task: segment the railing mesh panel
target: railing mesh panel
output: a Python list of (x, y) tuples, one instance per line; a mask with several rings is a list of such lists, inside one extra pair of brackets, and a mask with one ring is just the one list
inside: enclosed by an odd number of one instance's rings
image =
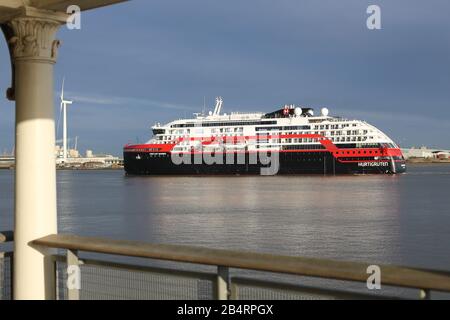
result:
[(11, 300), (11, 288), (12, 284), (11, 273), (11, 258), (9, 257), (0, 257), (0, 300)]
[(309, 292), (305, 292), (289, 290), (285, 290), (276, 288), (262, 288), (259, 286), (252, 286), (247, 284), (245, 285), (236, 285), (236, 296), (232, 298), (239, 300), (313, 300), (332, 299), (336, 299), (336, 297), (324, 294), (313, 294)]
[[(321, 285), (313, 285), (299, 284), (277, 281), (263, 280), (248, 278), (233, 277), (231, 280), (231, 299), (240, 300), (317, 300), (358, 299), (379, 299), (383, 297), (372, 293), (345, 289), (341, 285), (341, 288)], [(389, 298), (394, 299), (399, 297), (388, 295)], [(303, 278), (303, 283), (307, 281)]]
[[(176, 300), (204, 300), (213, 299), (214, 289), (214, 284), (212, 280), (195, 278), (185, 275), (174, 270), (156, 271), (151, 269), (145, 270), (136, 270), (113, 267), (102, 265), (84, 264), (80, 266), (81, 274), (81, 281), (80, 300), (161, 300), (165, 299)], [(57, 295), (59, 299), (67, 299), (68, 297), (66, 286), (67, 278), (66, 264), (58, 261), (57, 266)]]

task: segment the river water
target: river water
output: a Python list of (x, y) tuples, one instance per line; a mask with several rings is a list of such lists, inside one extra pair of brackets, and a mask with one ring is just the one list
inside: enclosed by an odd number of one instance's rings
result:
[[(59, 232), (161, 243), (187, 244), (218, 248), (235, 249), (291, 255), (384, 263), (450, 270), (450, 165), (409, 165), (407, 174), (397, 175), (324, 176), (282, 176), (184, 177), (126, 177), (122, 171), (57, 171)], [(0, 229), (13, 229), (13, 171), (0, 170)]]

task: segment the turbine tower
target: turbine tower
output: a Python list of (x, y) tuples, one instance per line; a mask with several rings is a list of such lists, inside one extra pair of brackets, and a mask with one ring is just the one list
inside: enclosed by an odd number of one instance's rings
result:
[(61, 94), (61, 107), (63, 110), (63, 161), (66, 162), (67, 160), (67, 105), (71, 105), (74, 101), (64, 100), (64, 83), (65, 79), (63, 78)]

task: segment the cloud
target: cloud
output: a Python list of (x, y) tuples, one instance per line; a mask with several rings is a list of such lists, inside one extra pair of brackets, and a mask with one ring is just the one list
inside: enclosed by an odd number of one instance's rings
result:
[[(104, 106), (122, 106), (126, 105), (128, 107), (144, 107), (159, 108), (177, 110), (196, 111), (200, 108), (197, 107), (167, 102), (158, 101), (150, 99), (130, 97), (110, 96), (82, 94), (74, 92), (67, 92), (66, 97), (74, 102), (74, 103), (99, 105)], [(59, 92), (56, 96), (59, 97)]]
[[(407, 143), (448, 146), (450, 87), (450, 25), (446, 15), (450, 9), (449, 0), (420, 1), (416, 0), (376, 0), (382, 10), (382, 31), (369, 31), (366, 27), (366, 7), (373, 2), (366, 0), (287, 0), (219, 1), (197, 0), (140, 0), (84, 13), (82, 30), (72, 31), (62, 27), (58, 35), (63, 41), (54, 77), (60, 82), (66, 75), (67, 98), (74, 101), (75, 107), (70, 112), (70, 129), (92, 148), (115, 153), (122, 149), (119, 141), (149, 135), (148, 124), (158, 121), (164, 123), (202, 110), (204, 95), (209, 111), (217, 94), (225, 97), (224, 111), (269, 111), (285, 103), (296, 103), (312, 107), (325, 105), (340, 115), (369, 121), (396, 139), (406, 137)], [(14, 108), (4, 101), (0, 106), (2, 112), (0, 132), (0, 148), (9, 147), (14, 141)], [(0, 40), (0, 61), (10, 61), (6, 43)], [(0, 74), (0, 87), (10, 86), (10, 72)], [(59, 106), (59, 98), (55, 97), (56, 113)]]

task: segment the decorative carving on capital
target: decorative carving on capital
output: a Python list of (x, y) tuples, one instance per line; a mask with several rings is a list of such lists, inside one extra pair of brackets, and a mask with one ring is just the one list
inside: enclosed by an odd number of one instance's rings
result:
[(24, 17), (19, 17), (8, 22), (8, 26), (12, 29), (14, 34), (8, 41), (11, 47), (12, 57), (14, 61), (23, 60), (37, 60), (46, 61), (52, 63), (56, 62), (57, 56), (57, 52), (60, 42), (55, 39), (56, 33), (61, 23), (48, 19)]
[(61, 41), (59, 40), (54, 40), (52, 43), (52, 48), (51, 55), (52, 59), (56, 61), (56, 60), (58, 56), (58, 50), (61, 44)]

